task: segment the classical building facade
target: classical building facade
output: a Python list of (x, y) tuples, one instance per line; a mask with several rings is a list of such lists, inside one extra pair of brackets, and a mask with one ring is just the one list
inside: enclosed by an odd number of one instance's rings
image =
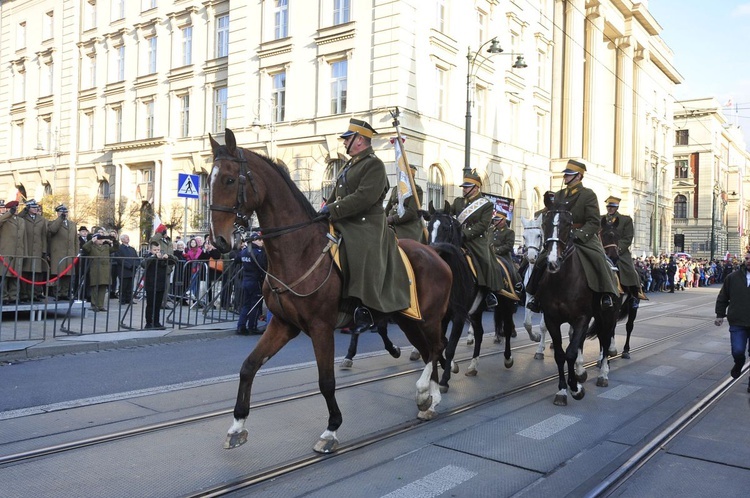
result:
[[(435, 206), (456, 197), (465, 166), (476, 170), (484, 179), (484, 192), (515, 199), (515, 215), (528, 217), (541, 206), (543, 192), (561, 187), (560, 172), (568, 158), (581, 159), (589, 166), (585, 184), (596, 189), (601, 201), (611, 194), (623, 198), (622, 211), (633, 215), (636, 225), (635, 252), (668, 251), (672, 213), (672, 87), (682, 81), (645, 2), (621, 0), (319, 0), (315, 1), (149, 0), (13, 0), (0, 3), (0, 125), (9, 131), (9, 139), (0, 143), (0, 198), (27, 197), (71, 204), (75, 218), (89, 224), (113, 224), (148, 235), (153, 212), (180, 232), (205, 232), (208, 219), (209, 132), (221, 141), (225, 126), (234, 130), (240, 144), (282, 161), (315, 206), (322, 200), (346, 158), (339, 137), (351, 116), (368, 120), (379, 132), (373, 146), (394, 176), (392, 111), (398, 107), (409, 161), (418, 166), (416, 179)], [(179, 173), (201, 174), (201, 199), (189, 202), (187, 216), (176, 196)], [(468, 114), (470, 149), (465, 153)]]
[(674, 218), (672, 222), (674, 250), (688, 253), (695, 257), (723, 259), (728, 253), (733, 257), (741, 258), (748, 247), (748, 216), (750, 212), (750, 176), (750, 155), (746, 150), (745, 140), (740, 130), (723, 111), (723, 107), (714, 98), (676, 101), (674, 120), (675, 124), (674, 177), (672, 188), (674, 208)]

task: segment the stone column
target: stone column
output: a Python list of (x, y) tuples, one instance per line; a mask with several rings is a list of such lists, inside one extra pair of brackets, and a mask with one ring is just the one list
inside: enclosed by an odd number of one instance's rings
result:
[(579, 157), (583, 156), (583, 126), (582, 119), (584, 108), (583, 98), (584, 92), (584, 44), (585, 29), (584, 22), (585, 0), (570, 0), (565, 4), (564, 25), (565, 32), (564, 41), (564, 59), (562, 75), (563, 83), (562, 93), (563, 97), (562, 122), (561, 156), (564, 158)]
[(599, 11), (599, 5), (587, 8), (584, 26), (587, 52), (585, 53), (586, 63), (584, 67), (583, 110), (583, 122), (582, 143), (583, 157), (591, 162), (605, 164), (609, 161), (603, 158), (597, 148), (603, 142), (599, 139), (602, 131), (599, 121), (602, 117), (599, 103), (601, 95), (607, 91), (600, 87), (601, 83), (600, 72), (602, 68), (603, 60), (601, 47), (604, 27), (604, 20)]
[(634, 128), (637, 124), (637, 120), (633, 117), (634, 101), (633, 96), (635, 88), (633, 64), (634, 52), (630, 36), (626, 36), (616, 39), (617, 49), (616, 109), (615, 138), (615, 158), (614, 173), (626, 178), (632, 177), (633, 169), (633, 145)]

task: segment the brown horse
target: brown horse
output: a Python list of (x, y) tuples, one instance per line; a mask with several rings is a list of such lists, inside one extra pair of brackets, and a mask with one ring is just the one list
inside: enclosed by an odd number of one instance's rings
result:
[[(338, 447), (337, 431), (343, 420), (335, 395), (334, 356), (334, 329), (337, 325), (342, 291), (342, 278), (331, 257), (332, 243), (328, 236), (329, 225), (314, 209), (284, 169), (269, 159), (237, 146), (233, 131), (226, 129), (224, 146), (210, 137), (214, 161), (210, 179), (211, 207), (211, 238), (220, 250), (228, 252), (236, 225), (244, 225), (253, 213), (257, 214), (267, 252), (268, 268), (262, 294), (273, 316), (265, 332), (242, 365), (233, 423), (228, 433), (224, 448), (233, 448), (246, 442), (248, 433), (244, 426), (248, 415), (253, 379), (261, 366), (303, 330), (311, 339), (318, 367), (319, 387), (329, 411), (328, 425), (313, 448), (319, 453), (331, 453)], [(431, 247), (405, 239), (399, 243), (413, 265), (423, 321), (409, 319), (399, 313), (391, 316), (425, 360), (425, 368), (417, 383), (416, 397), (420, 420), (433, 418), (440, 399), (436, 363), (442, 359), (441, 322), (448, 306), (452, 280), (451, 269)]]
[[(566, 406), (568, 391), (574, 399), (579, 400), (585, 396), (585, 388), (579, 383), (585, 380), (585, 372), (582, 368), (582, 350), (585, 337), (598, 337), (602, 356), (597, 385), (607, 386), (609, 366), (607, 356), (619, 309), (619, 303), (608, 309), (602, 309), (600, 294), (592, 291), (588, 286), (583, 268), (571, 235), (573, 226), (572, 215), (569, 211), (560, 209), (548, 202), (549, 211), (545, 214), (543, 222), (546, 256), (546, 270), (541, 278), (535, 296), (542, 308), (545, 322), (551, 337), (559, 376), (558, 391), (553, 404)], [(572, 329), (568, 348), (563, 352), (560, 324), (568, 322)], [(581, 361), (576, 371), (576, 361), (580, 353)], [(568, 368), (567, 383), (564, 370), (566, 361)], [(594, 323), (588, 328), (593, 317)]]

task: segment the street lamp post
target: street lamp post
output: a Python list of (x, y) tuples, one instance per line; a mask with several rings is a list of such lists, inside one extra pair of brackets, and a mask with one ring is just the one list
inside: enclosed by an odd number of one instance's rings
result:
[(712, 205), (711, 222), (710, 245), (710, 262), (714, 261), (715, 251), (715, 216), (716, 200), (718, 188), (718, 185), (714, 185), (712, 192)]
[[(466, 101), (465, 130), (465, 154), (463, 171), (465, 176), (471, 172), (470, 160), (471, 142), (471, 107), (473, 106), (472, 91), (472, 82), (478, 71), (487, 59), (493, 55), (501, 54), (506, 55), (516, 55), (516, 60), (512, 67), (515, 68), (526, 68), (527, 66), (522, 55), (511, 53), (504, 53), (496, 37), (494, 37), (481, 45), (476, 52), (472, 52), (469, 46), (467, 56), (467, 78)], [(483, 50), (488, 45), (487, 51), (490, 55), (484, 58), (477, 64), (477, 60)]]

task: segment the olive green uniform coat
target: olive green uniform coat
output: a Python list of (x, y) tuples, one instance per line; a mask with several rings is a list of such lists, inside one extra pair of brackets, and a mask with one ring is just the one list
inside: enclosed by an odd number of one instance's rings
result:
[(395, 235), (387, 226), (383, 203), (389, 187), (385, 168), (381, 160), (374, 155), (373, 148), (369, 147), (348, 161), (339, 175), (327, 204), (334, 227), (341, 235), (341, 260), (344, 284), (342, 296), (346, 298), (358, 298), (364, 306), (386, 313), (408, 308), (410, 299), (407, 274), (400, 257)]
[(111, 269), (110, 254), (116, 252), (119, 247), (119, 242), (115, 241), (111, 246), (106, 244), (96, 244), (93, 239), (85, 243), (81, 249), (85, 256), (90, 257), (89, 262), (89, 282), (90, 286), (99, 285), (107, 286), (111, 284)]
[(25, 221), (26, 225), (25, 236), (26, 234), (26, 254), (27, 258), (24, 259), (23, 270), (27, 272), (47, 273), (49, 267), (47, 261), (43, 259), (43, 256), (48, 254), (48, 242), (47, 240), (48, 232), (47, 228), (48, 222), (40, 213), (32, 217), (27, 211), (19, 217)]
[[(404, 201), (404, 207), (405, 211), (403, 216), (398, 217), (398, 185), (392, 189), (390, 198), (386, 206), (385, 211), (387, 215), (387, 222), (394, 230), (399, 239), (408, 239), (415, 240), (422, 243), (426, 243), (425, 236), (425, 227), (424, 222), (418, 212), (416, 202), (413, 194)], [(416, 184), (416, 192), (421, 205), (423, 197), (423, 191), (421, 187)]]
[(5, 266), (14, 270), (19, 276), (22, 272), (23, 258), (26, 253), (26, 238), (25, 234), (26, 222), (17, 215), (8, 211), (0, 216), (0, 254), (3, 258), (5, 263), (0, 269), (0, 279), (4, 276), (2, 294), (3, 301), (15, 301), (18, 297), (19, 285), (19, 281), (17, 277), (13, 276)]
[(617, 263), (621, 285), (624, 287), (629, 286), (635, 286), (640, 288), (641, 282), (639, 275), (635, 269), (630, 248), (634, 235), (634, 230), (632, 218), (616, 211), (612, 216), (606, 215), (601, 219), (611, 222), (619, 221), (615, 229), (619, 236), (618, 249), (619, 259)]
[[(464, 247), (471, 252), (477, 275), (477, 281), (478, 285), (486, 287), (493, 291), (498, 291), (503, 288), (501, 272), (491, 253), (489, 231), (494, 208), (492, 202), (487, 202), (465, 219), (461, 226)], [(458, 216), (468, 206), (479, 198), (481, 194), (477, 194), (474, 198), (468, 199), (461, 197), (455, 199), (451, 209), (453, 215)]]
[(595, 292), (619, 295), (614, 276), (603, 249), (598, 233), (600, 229), (600, 219), (599, 204), (595, 192), (585, 187), (580, 183), (559, 191), (555, 195), (556, 203), (572, 213), (573, 223), (581, 227), (573, 229), (572, 235), (577, 248), (576, 252), (579, 256), (590, 289)]
[(75, 224), (72, 220), (64, 220), (61, 216), (48, 224), (50, 264), (50, 274), (56, 275), (65, 270), (65, 268), (73, 262), (73, 256), (77, 255), (79, 249), (78, 238)]
[(513, 258), (513, 249), (515, 242), (515, 232), (508, 227), (500, 228), (495, 224), (492, 228), (492, 243), (491, 247), (495, 256), (502, 259), (507, 268), (510, 273), (510, 278), (513, 284), (523, 281), (519, 273)]

